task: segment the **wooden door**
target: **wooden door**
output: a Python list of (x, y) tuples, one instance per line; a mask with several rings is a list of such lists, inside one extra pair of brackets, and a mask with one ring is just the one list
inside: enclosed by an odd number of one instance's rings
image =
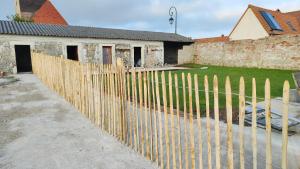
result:
[(112, 64), (112, 47), (110, 46), (103, 46), (102, 50), (103, 52), (103, 64)]

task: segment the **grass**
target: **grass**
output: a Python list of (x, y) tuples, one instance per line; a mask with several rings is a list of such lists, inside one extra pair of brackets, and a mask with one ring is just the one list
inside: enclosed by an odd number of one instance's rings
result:
[[(269, 78), (271, 83), (271, 94), (272, 98), (278, 97), (282, 97), (282, 92), (284, 81), (287, 80), (290, 82), (291, 89), (295, 88), (295, 85), (292, 76), (293, 71), (289, 70), (260, 69), (254, 68), (243, 68), (229, 67), (213, 66), (190, 64), (181, 65), (181, 66), (190, 68), (192, 69), (184, 70), (170, 71), (172, 75), (174, 81), (174, 74), (178, 74), (179, 82), (177, 83), (182, 87), (182, 83), (181, 74), (184, 72), (186, 76), (189, 72), (192, 76), (197, 73), (199, 80), (199, 90), (201, 111), (205, 111), (205, 99), (203, 89), (204, 91), (204, 76), (207, 75), (209, 79), (210, 99), (210, 108), (213, 109), (213, 95), (212, 91), (213, 87), (213, 76), (216, 75), (218, 76), (219, 86), (219, 106), (221, 111), (225, 110), (226, 103), (225, 96), (225, 80), (228, 75), (231, 78), (232, 92), (237, 95), (233, 95), (233, 109), (237, 110), (239, 105), (238, 101), (239, 85), (239, 81), (241, 76), (243, 76), (245, 80), (246, 96), (251, 97), (252, 93), (252, 78), (256, 78), (257, 89), (257, 93), (258, 101), (263, 101), (264, 97), (264, 88), (266, 79)], [(180, 102), (180, 109), (183, 110), (183, 95), (182, 88), (179, 88)], [(169, 72), (165, 72), (166, 80), (167, 96), (169, 96), (168, 87), (168, 74)], [(173, 80), (173, 99), (175, 103), (175, 90), (174, 88), (175, 84)], [(187, 106), (187, 110), (189, 110), (188, 107), (189, 100), (188, 99), (188, 89), (186, 89)], [(161, 104), (162, 102), (162, 90), (160, 90)], [(203, 70), (199, 69), (202, 67), (208, 67), (208, 69)], [(161, 72), (159, 76), (159, 80), (161, 83)], [(251, 101), (251, 98), (247, 98), (246, 100)], [(195, 104), (193, 104), (193, 108), (195, 111)], [(193, 93), (193, 100), (194, 98), (194, 90)], [(186, 88), (187, 86), (187, 79), (186, 81)], [(194, 82), (192, 82), (192, 83), (194, 87)]]

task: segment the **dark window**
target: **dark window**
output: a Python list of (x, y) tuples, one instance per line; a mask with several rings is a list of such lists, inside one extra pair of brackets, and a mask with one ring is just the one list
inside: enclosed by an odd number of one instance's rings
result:
[(23, 72), (31, 72), (32, 70), (31, 55), (30, 46), (28, 45), (15, 45), (15, 52), (17, 68), (18, 73)]
[(68, 59), (78, 61), (79, 60), (78, 57), (78, 47), (76, 46), (67, 46), (67, 57)]
[(261, 14), (273, 31), (274, 30), (282, 31), (282, 29), (280, 25), (279, 24), (271, 13), (265, 11), (261, 11)]
[(289, 26), (292, 31), (297, 31), (290, 21), (287, 21), (287, 25)]
[(141, 59), (141, 47), (134, 47), (134, 67), (141, 67), (142, 66)]

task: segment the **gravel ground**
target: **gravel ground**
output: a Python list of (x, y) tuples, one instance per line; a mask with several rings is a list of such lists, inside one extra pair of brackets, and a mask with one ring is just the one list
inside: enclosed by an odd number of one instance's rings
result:
[(0, 86), (0, 169), (42, 169), (91, 169), (95, 168), (104, 169), (138, 169), (157, 168), (156, 165), (147, 160), (129, 148), (123, 145), (111, 136), (101, 131), (94, 126), (75, 109), (63, 99), (42, 85), (42, 84), (34, 75), (28, 74), (16, 76), (20, 81), (4, 86)]

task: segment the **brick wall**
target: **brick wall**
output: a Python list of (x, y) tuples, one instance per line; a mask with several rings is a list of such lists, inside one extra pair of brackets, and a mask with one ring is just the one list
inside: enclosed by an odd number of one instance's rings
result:
[(277, 36), (256, 40), (246, 40), (225, 42), (213, 43), (195, 43), (193, 46), (194, 50), (192, 55), (194, 55), (193, 62), (199, 64), (219, 65), (223, 66), (244, 67), (272, 68), (277, 69), (287, 69), (300, 70), (300, 35), (285, 35), (283, 36)]

